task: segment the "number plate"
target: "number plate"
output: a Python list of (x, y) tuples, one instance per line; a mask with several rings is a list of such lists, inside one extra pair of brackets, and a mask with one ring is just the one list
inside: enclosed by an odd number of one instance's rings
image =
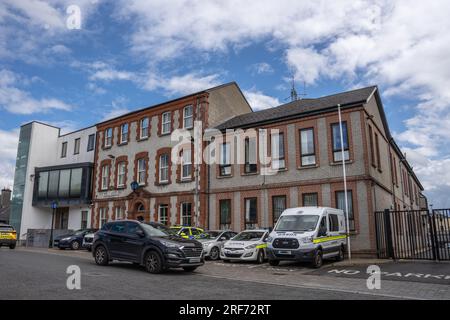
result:
[(200, 258), (191, 258), (188, 260), (192, 263), (196, 263), (200, 262)]
[(283, 254), (290, 255), (293, 253), (289, 250), (281, 250), (277, 252), (279, 253), (277, 254)]

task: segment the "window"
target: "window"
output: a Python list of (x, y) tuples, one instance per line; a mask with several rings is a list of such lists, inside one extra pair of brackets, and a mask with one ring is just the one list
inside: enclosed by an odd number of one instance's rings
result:
[(71, 170), (70, 189), (70, 196), (73, 198), (79, 197), (81, 195), (81, 191), (82, 179), (83, 169), (81, 168), (75, 168)]
[(258, 221), (257, 212), (257, 198), (246, 198), (245, 201), (245, 228), (248, 229), (254, 229), (256, 226)]
[(120, 206), (115, 208), (115, 220), (121, 220), (125, 218), (125, 211), (124, 207), (123, 207)]
[(50, 171), (49, 176), (48, 196), (50, 198), (57, 198), (58, 194), (57, 196), (59, 181), (59, 175), (60, 171), (58, 170), (54, 170), (56, 171)]
[(137, 178), (139, 185), (145, 185), (146, 183), (146, 162), (145, 158), (140, 158), (142, 159), (138, 159), (137, 164)]
[(80, 150), (80, 138), (76, 138), (78, 139), (75, 139), (74, 144), (74, 155), (79, 154)]
[(93, 150), (94, 149), (95, 141), (95, 134), (92, 134), (88, 136), (88, 141), (87, 150), (88, 152)]
[[(348, 203), (349, 213), (348, 211), (349, 226), (350, 230), (355, 230), (354, 216), (353, 209), (352, 191), (348, 189), (347, 194)], [(346, 215), (347, 215), (347, 213), (345, 207), (345, 192), (343, 191), (337, 191), (336, 194), (336, 207), (339, 209), (343, 210)]]
[(61, 170), (60, 173), (59, 183), (59, 187), (58, 196), (64, 198), (69, 197), (70, 179), (71, 174), (71, 170), (69, 169), (65, 169), (67, 170)]
[(393, 157), (394, 172), (395, 178), (395, 183), (398, 189), (399, 186), (398, 181), (397, 165), (397, 161), (395, 157)]
[(375, 156), (374, 146), (373, 137), (373, 131), (371, 126), (370, 125), (368, 126), (369, 132), (369, 141), (370, 147), (371, 159), (371, 163), (373, 167), (376, 167)]
[(168, 154), (164, 154), (160, 156), (159, 163), (159, 182), (162, 183), (167, 183), (169, 180), (169, 156)]
[(105, 131), (105, 139), (104, 146), (107, 147), (111, 147), (112, 143), (112, 136), (113, 132), (112, 128), (107, 128)]
[(273, 197), (272, 198), (272, 204), (273, 220), (274, 226), (281, 214), (286, 208), (286, 196), (275, 196)]
[(316, 163), (315, 149), (314, 136), (314, 129), (312, 128), (307, 128), (309, 129), (304, 129), (300, 130), (300, 136), (301, 166), (306, 166), (315, 165)]
[(380, 155), (379, 140), (378, 135), (379, 134), (375, 133), (375, 144), (377, 159), (377, 167), (380, 172), (381, 170), (381, 160)]
[(126, 180), (126, 163), (127, 162), (123, 161), (118, 164), (118, 170), (117, 185), (118, 187), (122, 187), (125, 186)]
[(192, 128), (193, 126), (193, 106), (191, 105), (184, 107), (183, 112), (183, 127), (186, 129)]
[(244, 172), (247, 173), (253, 173), (257, 172), (257, 168), (256, 157), (257, 153), (256, 144), (256, 138), (252, 137), (253, 138), (247, 137), (245, 140), (245, 161)]
[(113, 223), (111, 227), (110, 231), (114, 233), (126, 233), (126, 224), (124, 222), (121, 222), (117, 223)]
[(219, 168), (220, 170), (220, 176), (230, 176), (231, 174), (231, 164), (230, 157), (231, 159), (230, 150), (230, 144), (228, 143), (224, 143), (221, 145), (220, 160)]
[(166, 112), (162, 114), (162, 115), (161, 134), (167, 134), (171, 132), (171, 112)]
[(81, 229), (87, 229), (88, 223), (88, 211), (81, 211)]
[(229, 229), (231, 224), (231, 200), (229, 199), (219, 200), (220, 216), (220, 229)]
[(38, 193), (38, 197), (41, 198), (47, 198), (47, 194), (48, 182), (49, 172), (40, 172), (39, 175)]
[(332, 129), (332, 142), (333, 158), (334, 162), (341, 161), (343, 160), (342, 158), (342, 154), (341, 150), (343, 146), (344, 152), (344, 160), (350, 160), (349, 159), (349, 146), (348, 142), (347, 123), (342, 121), (342, 125), (343, 139), (341, 139), (339, 122), (331, 125)]
[(150, 118), (146, 117), (140, 120), (140, 139), (143, 139), (148, 138), (149, 134), (149, 119)]
[(318, 206), (318, 193), (304, 193), (302, 196), (302, 200), (303, 206)]
[(182, 204), (182, 210), (181, 215), (182, 221), (182, 225), (187, 226), (191, 226), (192, 224), (192, 207), (191, 203), (185, 202), (183, 203)]
[(100, 216), (100, 224), (99, 228), (102, 228), (103, 225), (107, 223), (106, 210), (106, 208), (99, 208)]
[(124, 123), (126, 124), (122, 124), (120, 128), (121, 131), (120, 136), (120, 143), (127, 143), (128, 139), (129, 126), (128, 123)]
[(109, 165), (106, 165), (102, 166), (102, 171), (101, 188), (103, 190), (107, 190), (109, 186)]
[(61, 154), (61, 158), (65, 158), (67, 154), (67, 142), (63, 142), (62, 145)]
[(332, 232), (338, 232), (339, 230), (339, 225), (338, 216), (335, 214), (329, 214), (328, 217), (329, 231)]
[(184, 149), (182, 153), (182, 180), (191, 179), (192, 169), (191, 149)]
[(272, 165), (272, 169), (276, 170), (285, 169), (285, 162), (284, 141), (284, 133), (281, 133), (277, 134), (271, 135), (271, 145)]
[(166, 204), (160, 204), (159, 207), (158, 212), (159, 210), (159, 222), (165, 225), (168, 225), (168, 205)]

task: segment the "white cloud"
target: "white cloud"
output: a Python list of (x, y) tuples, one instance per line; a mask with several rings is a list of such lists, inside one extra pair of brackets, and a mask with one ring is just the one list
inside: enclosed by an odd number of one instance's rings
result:
[(264, 74), (270, 74), (274, 72), (274, 70), (271, 65), (265, 62), (260, 62), (262, 63), (258, 63), (252, 64), (249, 68), (250, 72), (254, 75), (255, 74), (259, 74), (257, 75)]
[(21, 81), (24, 77), (7, 70), (0, 70), (0, 106), (9, 112), (17, 114), (29, 114), (41, 112), (47, 112), (53, 109), (68, 111), (72, 109), (72, 106), (58, 99), (48, 97), (37, 99), (32, 97), (30, 93), (19, 88)]
[(0, 128), (0, 144), (1, 148), (0, 157), (0, 188), (7, 187), (12, 188), (14, 176), (15, 161), (17, 153), (17, 149), (19, 136), (19, 129), (14, 129), (10, 131), (2, 130)]
[(253, 89), (251, 90), (245, 91), (243, 92), (250, 105), (254, 111), (259, 110), (267, 109), (270, 108), (275, 107), (281, 104), (279, 100), (278, 99), (264, 94), (260, 91)]

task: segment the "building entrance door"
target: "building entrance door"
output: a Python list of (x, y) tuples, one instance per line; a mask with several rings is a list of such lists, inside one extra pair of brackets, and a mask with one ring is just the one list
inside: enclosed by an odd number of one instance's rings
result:
[(55, 224), (54, 228), (57, 229), (68, 229), (69, 212), (69, 208), (67, 207), (60, 207), (62, 208), (57, 208), (55, 214)]

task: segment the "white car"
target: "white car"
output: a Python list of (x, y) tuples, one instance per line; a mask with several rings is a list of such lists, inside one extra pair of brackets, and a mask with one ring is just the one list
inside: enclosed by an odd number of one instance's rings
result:
[(267, 245), (266, 240), (268, 237), (268, 230), (261, 229), (257, 230), (249, 230), (243, 231), (228, 241), (224, 243), (220, 253), (220, 257), (224, 262), (235, 261), (254, 261), (260, 264), (264, 262), (266, 258), (266, 249)]
[(205, 257), (206, 257), (212, 260), (218, 260), (220, 257), (220, 250), (223, 246), (225, 242), (237, 235), (237, 233), (230, 230), (213, 230), (204, 232), (205, 237), (197, 240), (201, 242), (203, 246), (205, 253)]

